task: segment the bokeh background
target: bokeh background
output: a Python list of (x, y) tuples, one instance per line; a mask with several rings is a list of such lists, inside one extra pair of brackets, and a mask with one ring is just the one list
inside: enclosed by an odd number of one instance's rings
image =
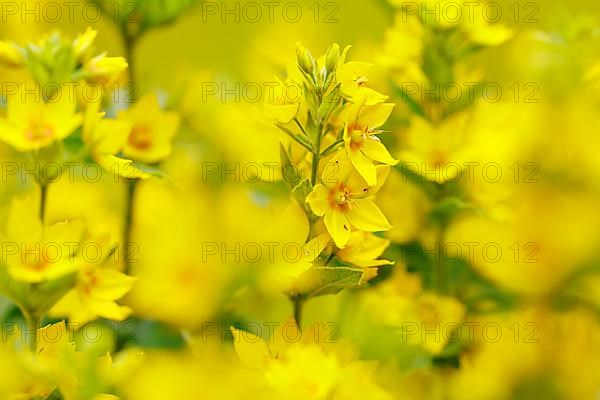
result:
[[(80, 11), (87, 2), (78, 2), (72, 23), (65, 15), (56, 22), (7, 15), (0, 26), (0, 39), (24, 43), (56, 30), (72, 38), (90, 26), (99, 31), (96, 48), (127, 58), (141, 95), (155, 92), (162, 106), (178, 113), (181, 119), (171, 155), (159, 166), (165, 177), (141, 181), (135, 195), (131, 239), (138, 247), (129, 273), (139, 279), (121, 303), (132, 307), (132, 316), (123, 322), (94, 321), (106, 331), (103, 341), (80, 341), (81, 348), (96, 354), (111, 353), (118, 364), (108, 373), (92, 368), (84, 380), (88, 395), (107, 392), (125, 399), (269, 398), (326, 399), (596, 399), (600, 394), (600, 166), (599, 157), (600, 28), (596, 1), (494, 2), (504, 13), (496, 25), (424, 23), (401, 12), (401, 1), (296, 1), (304, 16), (294, 24), (282, 16), (283, 0), (270, 21), (265, 13), (256, 24), (241, 16), (222, 14), (223, 9), (243, 9), (248, 1), (218, 1), (218, 14), (210, 15), (202, 1), (139, 1), (142, 7), (154, 7), (156, 14), (136, 15), (125, 29), (144, 30), (128, 50), (122, 29), (108, 12), (96, 23), (87, 22)], [(235, 352), (230, 326), (270, 339), (269, 323), (283, 325), (292, 318), (292, 305), (280, 288), (281, 260), (264, 253), (256, 261), (224, 255), (223, 250), (255, 243), (303, 243), (308, 227), (280, 180), (245, 175), (244, 166), (279, 161), (279, 144), (286, 136), (261, 116), (262, 101), (250, 101), (238, 88), (284, 77), (298, 41), (320, 56), (332, 42), (351, 46), (350, 59), (373, 63), (369, 84), (397, 103), (383, 139), (400, 163), (394, 167), (377, 201), (395, 228), (382, 235), (391, 242), (383, 256), (396, 264), (381, 268), (377, 277), (363, 287), (309, 299), (304, 306), (303, 326), (320, 340), (289, 344), (285, 358), (266, 370), (247, 366), (256, 356)], [(63, 179), (49, 188), (47, 219), (83, 218), (93, 231), (111, 230), (117, 238), (124, 234), (127, 185), (107, 175), (100, 183)], [(468, 82), (492, 83), (503, 89), (499, 101), (483, 98), (477, 85), (475, 101), (440, 102), (401, 90), (405, 82), (429, 85)], [(429, 179), (414, 165), (498, 164), (502, 177), (477, 167), (469, 177)], [(36, 193), (34, 182), (10, 179), (0, 185), (0, 229), (5, 227), (13, 198)], [(2, 298), (1, 317), (4, 323), (21, 320), (19, 309)], [(25, 72), (1, 68), (2, 82), (18, 82), (29, 79)], [(19, 154), (0, 142), (1, 160), (18, 160)], [(503, 251), (498, 261), (480, 250), (490, 242)], [(145, 29), (137, 25), (150, 17), (162, 22)], [(207, 243), (221, 246), (216, 255), (205, 255)], [(53, 1), (25, 1), (31, 9)], [(458, 326), (463, 336), (457, 339), (446, 334)], [(220, 88), (216, 95), (206, 91), (214, 84)], [(224, 95), (221, 84), (235, 92)], [(0, 370), (10, 369), (9, 357)], [(227, 168), (237, 174), (220, 175)], [(470, 254), (469, 243), (479, 244)], [(252, 346), (246, 352), (261, 352)]]

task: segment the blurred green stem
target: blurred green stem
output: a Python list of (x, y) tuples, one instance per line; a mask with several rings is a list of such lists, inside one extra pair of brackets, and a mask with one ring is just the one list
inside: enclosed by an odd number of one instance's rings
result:
[(32, 334), (31, 338), (28, 344), (31, 351), (35, 354), (37, 347), (37, 330), (39, 329), (41, 320), (42, 319), (35, 311), (24, 309), (26, 308), (21, 308), (21, 311), (26, 321), (26, 330), (27, 328), (26, 334)]
[(43, 225), (45, 220), (46, 208), (48, 189), (48, 184), (46, 183), (41, 183), (39, 184), (40, 188), (40, 202), (39, 217), (41, 221), (42, 225)]
[[(132, 237), (133, 219), (133, 210), (136, 190), (138, 185), (138, 179), (126, 180), (127, 190), (126, 196), (125, 215), (124, 237), (123, 242), (124, 250), (123, 248), (125, 272), (128, 273), (130, 269), (130, 263), (127, 254)], [(129, 83), (129, 102), (133, 103), (137, 102), (135, 97), (136, 91), (135, 58), (134, 56), (135, 48), (137, 41), (137, 37), (131, 35), (127, 32), (126, 28), (122, 28), (121, 32), (124, 40), (125, 54), (128, 63)]]
[(129, 257), (127, 256), (132, 237), (133, 219), (133, 208), (135, 200), (135, 195), (139, 180), (137, 179), (132, 179), (130, 180), (126, 180), (127, 189), (126, 198), (125, 220), (124, 233), (124, 246), (123, 250), (124, 258), (125, 271), (128, 272), (130, 268)]

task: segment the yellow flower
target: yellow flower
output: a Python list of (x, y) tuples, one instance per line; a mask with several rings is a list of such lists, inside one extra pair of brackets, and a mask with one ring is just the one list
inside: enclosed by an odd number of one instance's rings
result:
[(346, 122), (343, 136), (347, 152), (352, 163), (356, 169), (365, 180), (368, 185), (372, 186), (376, 184), (376, 168), (373, 161), (388, 165), (394, 165), (398, 162), (393, 158), (377, 136), (381, 131), (376, 129), (383, 125), (393, 110), (394, 105), (390, 103), (382, 103), (370, 106), (362, 104), (353, 104), (344, 110), (344, 118)]
[(172, 150), (172, 141), (179, 127), (180, 119), (178, 113), (163, 111), (160, 107), (156, 95), (148, 95), (139, 100), (135, 105), (126, 110), (119, 112), (118, 119), (124, 121), (129, 121), (133, 123), (133, 127), (123, 150), (126, 157), (148, 163), (154, 163), (159, 162), (168, 157)]
[(351, 98), (356, 102), (361, 101), (368, 105), (371, 105), (386, 101), (388, 97), (366, 86), (368, 79), (367, 75), (369, 71), (374, 65), (362, 62), (345, 62), (347, 54), (350, 49), (350, 45), (344, 49), (338, 65), (336, 75), (337, 80), (341, 85), (341, 91), (347, 96)]
[[(80, 324), (84, 324), (100, 317), (119, 321), (123, 320), (130, 315), (132, 311), (130, 307), (117, 305), (116, 301), (129, 292), (136, 279), (109, 267), (106, 263), (87, 264), (79, 270), (77, 279), (76, 286), (63, 297), (53, 308), (49, 313), (54, 316), (67, 316), (69, 320)], [(108, 246), (103, 246), (103, 250), (109, 250)]]
[[(314, 213), (318, 216), (324, 216), (324, 220), (327, 230), (332, 237), (337, 247), (344, 248), (350, 239), (351, 235), (351, 227), (368, 232), (384, 231), (390, 229), (391, 225), (370, 197), (377, 191), (380, 187), (368, 185), (365, 181), (350, 165), (349, 160), (337, 158), (324, 169), (321, 183), (317, 184), (306, 200)], [(377, 181), (380, 186), (389, 172), (389, 166), (377, 166)]]
[(439, 183), (452, 181), (460, 177), (465, 166), (468, 143), (466, 139), (470, 127), (469, 123), (471, 116), (470, 112), (459, 112), (435, 125), (422, 117), (415, 116), (411, 121), (411, 125), (406, 135), (406, 148), (400, 152), (399, 158), (406, 163), (407, 170), (413, 170), (427, 180)]
[(60, 222), (47, 227), (43, 226), (31, 204), (24, 200), (14, 199), (8, 218), (6, 235), (1, 235), (0, 240), (3, 250), (3, 262), (7, 265), (9, 274), (16, 280), (33, 283), (56, 279), (79, 269), (83, 262), (77, 252), (77, 245), (81, 242), (84, 232), (83, 224), (79, 221)]
[(132, 160), (124, 159), (114, 155), (121, 151), (125, 144), (133, 126), (132, 122), (120, 120), (103, 118), (106, 114), (103, 112), (99, 112), (100, 102), (93, 102), (88, 104), (85, 115), (84, 125), (82, 137), (84, 142), (90, 149), (92, 157), (97, 163), (106, 169), (112, 171), (121, 176), (128, 178), (147, 178), (149, 175), (142, 172), (134, 165)]
[[(406, 267), (395, 267), (392, 276), (371, 292), (365, 294), (363, 308), (376, 311), (370, 312), (379, 323), (405, 330), (402, 341), (409, 344), (420, 347), (432, 354), (440, 354), (452, 340), (451, 327), (460, 324), (464, 320), (466, 313), (466, 307), (454, 297), (441, 295), (426, 291), (422, 287), (420, 277), (416, 274), (407, 272)], [(441, 334), (440, 327), (447, 329), (449, 333), (445, 335)], [(425, 335), (424, 332), (434, 332), (438, 330), (438, 335)]]
[(260, 337), (251, 333), (231, 328), (234, 339), (235, 352), (240, 360), (240, 368), (255, 372), (258, 380), (257, 386), (261, 387), (261, 395), (269, 399), (278, 399), (284, 397), (291, 399), (333, 399), (344, 400), (366, 398), (381, 400), (388, 400), (392, 397), (374, 382), (373, 375), (375, 366), (357, 359), (351, 354), (353, 350), (343, 345), (327, 347), (323, 345), (324, 335), (312, 335), (310, 329), (302, 333), (293, 322), (289, 321), (283, 324), (274, 332), (268, 343)]
[(70, 101), (65, 91), (51, 102), (45, 103), (31, 94), (25, 95), (23, 92), (24, 88), (22, 85), (18, 92), (9, 98), (6, 117), (0, 119), (0, 139), (20, 151), (28, 151), (37, 150), (67, 137), (81, 125), (83, 116), (75, 111), (76, 103)]
[(18, 47), (12, 43), (4, 41), (0, 41), (0, 62), (12, 67), (18, 67), (22, 66), (24, 61), (23, 56)]

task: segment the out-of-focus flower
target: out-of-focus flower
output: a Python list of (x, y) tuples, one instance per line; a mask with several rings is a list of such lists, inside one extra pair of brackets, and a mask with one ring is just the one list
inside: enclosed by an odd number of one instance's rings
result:
[(241, 331), (232, 328), (236, 353), (244, 366), (260, 373), (256, 387), (270, 399), (287, 396), (293, 399), (330, 399), (343, 400), (358, 399), (364, 396), (376, 399), (392, 399), (387, 392), (375, 384), (373, 377), (374, 366), (343, 354), (344, 346), (339, 345), (340, 350), (332, 346), (328, 348), (319, 343), (324, 339), (300, 332), (293, 322), (288, 322), (278, 329), (268, 343), (263, 339), (249, 332)]
[(85, 113), (85, 118), (82, 136), (84, 142), (90, 149), (91, 154), (94, 160), (105, 169), (127, 178), (147, 178), (148, 174), (143, 173), (134, 165), (132, 160), (124, 159), (116, 156), (124, 147), (133, 126), (133, 123), (129, 121), (104, 118), (105, 112), (99, 112), (100, 102), (90, 102)]
[(4, 260), (9, 273), (15, 280), (33, 283), (55, 279), (77, 271), (82, 265), (83, 261), (77, 251), (84, 234), (84, 227), (81, 221), (69, 221), (61, 222), (45, 227), (38, 218), (37, 213), (28, 201), (16, 199), (13, 203), (8, 219), (6, 234), (1, 236), (2, 245), (6, 252)]
[(148, 163), (156, 163), (162, 161), (170, 155), (172, 148), (172, 141), (179, 128), (180, 119), (177, 113), (162, 110), (155, 95), (147, 95), (139, 100), (135, 105), (128, 109), (118, 113), (118, 120), (125, 121), (133, 124), (131, 131), (123, 149), (124, 155), (132, 159)]
[[(403, 343), (407, 343), (414, 346), (420, 347), (432, 354), (440, 354), (452, 338), (450, 328), (460, 326), (466, 315), (465, 306), (455, 298), (423, 290), (419, 276), (406, 272), (405, 266), (399, 266), (394, 269), (393, 275), (371, 292), (365, 293), (361, 304), (368, 310), (374, 310), (372, 316), (378, 324), (400, 329), (399, 334)], [(447, 329), (449, 333), (428, 336), (423, 332), (434, 332), (441, 327)]]
[(427, 221), (433, 205), (431, 200), (423, 189), (417, 184), (411, 181), (396, 168), (392, 168), (385, 185), (381, 189), (377, 198), (377, 204), (388, 218), (393, 228), (385, 232), (385, 236), (396, 243), (405, 243), (419, 238), (422, 232), (427, 229)]
[(79, 269), (76, 280), (75, 287), (63, 296), (49, 313), (54, 316), (68, 316), (69, 320), (83, 325), (99, 317), (120, 321), (130, 315), (132, 311), (129, 306), (121, 306), (115, 302), (128, 293), (135, 283), (136, 279), (125, 274), (111, 267), (108, 262), (113, 255), (108, 245), (108, 241), (102, 240), (102, 244), (95, 242), (101, 250), (104, 261), (96, 263), (89, 263)]
[(464, 165), (467, 148), (467, 141), (470, 117), (469, 112), (462, 112), (445, 119), (436, 125), (421, 117), (415, 116), (411, 121), (411, 125), (405, 135), (406, 147), (399, 153), (399, 159), (406, 164), (406, 170), (412, 170), (428, 181), (442, 183), (454, 180), (461, 172)]
[(40, 95), (38, 99), (24, 93), (25, 89), (22, 85), (17, 92), (9, 98), (6, 116), (0, 119), (0, 139), (9, 144), (18, 150), (23, 152), (37, 150), (65, 138), (74, 132), (82, 124), (82, 115), (76, 111), (76, 103), (69, 101), (68, 96), (61, 96), (48, 103), (43, 102)]

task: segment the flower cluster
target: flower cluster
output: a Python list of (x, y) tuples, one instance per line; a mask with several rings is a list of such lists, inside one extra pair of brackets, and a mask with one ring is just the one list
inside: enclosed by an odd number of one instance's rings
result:
[[(289, 290), (290, 297), (298, 299), (329, 292), (322, 292), (323, 286), (331, 286), (332, 279), (340, 282), (335, 289), (362, 284), (376, 275), (376, 267), (393, 263), (378, 258), (387, 246), (387, 241), (375, 235), (392, 227), (374, 201), (375, 196), (385, 181), (391, 167), (397, 163), (380, 139), (382, 128), (395, 106), (385, 101), (389, 98), (368, 86), (368, 72), (372, 64), (347, 60), (350, 47), (341, 50), (337, 44), (332, 45), (322, 57), (316, 60), (307, 49), (297, 44), (297, 62), (288, 69), (288, 75), (285, 81), (280, 80), (274, 97), (265, 104), (265, 112), (290, 139), (281, 149), (282, 174), (295, 200), (303, 206), (311, 226), (306, 248), (318, 243), (319, 251), (310, 253), (300, 277)], [(285, 94), (288, 87), (298, 88), (302, 95), (289, 100)], [(285, 172), (288, 167), (295, 168), (293, 176)]]
[[(27, 71), (28, 80), (8, 87), (6, 109), (0, 117), (0, 139), (12, 149), (22, 168), (30, 173), (18, 174), (22, 187), (37, 186), (39, 201), (32, 195), (17, 196), (12, 200), (6, 222), (6, 228), (0, 236), (1, 255), (0, 266), (0, 293), (18, 306), (28, 326), (12, 333), (10, 342), (29, 342), (32, 353), (22, 352), (21, 345), (15, 357), (23, 368), (19, 373), (34, 375), (34, 381), (24, 380), (12, 390), (25, 398), (42, 395), (45, 399), (58, 388), (65, 398), (80, 398), (87, 389), (77, 384), (78, 377), (97, 376), (101, 373), (90, 363), (105, 363), (104, 369), (111, 368), (110, 355), (98, 360), (93, 352), (86, 354), (85, 365), (77, 366), (70, 361), (81, 358), (72, 347), (73, 333), (64, 323), (49, 325), (51, 321), (60, 318), (79, 328), (99, 319), (123, 321), (132, 314), (132, 308), (118, 303), (134, 286), (136, 279), (126, 273), (128, 238), (122, 242), (116, 229), (108, 225), (100, 228), (87, 224), (84, 218), (63, 217), (47, 213), (52, 185), (61, 180), (60, 170), (69, 168), (78, 177), (89, 164), (94, 164), (113, 174), (117, 183), (120, 176), (133, 183), (159, 173), (156, 167), (150, 166), (164, 160), (171, 152), (172, 140), (178, 128), (178, 114), (162, 110), (155, 95), (144, 96), (127, 109), (111, 100), (108, 85), (120, 79), (128, 65), (123, 57), (109, 57), (104, 53), (96, 54), (93, 45), (97, 32), (91, 29), (69, 41), (57, 32), (22, 46), (7, 42), (0, 42), (0, 63)], [(79, 85), (92, 85), (101, 91), (93, 101), (76, 89)], [(58, 330), (58, 342), (44, 343), (44, 337)]]

